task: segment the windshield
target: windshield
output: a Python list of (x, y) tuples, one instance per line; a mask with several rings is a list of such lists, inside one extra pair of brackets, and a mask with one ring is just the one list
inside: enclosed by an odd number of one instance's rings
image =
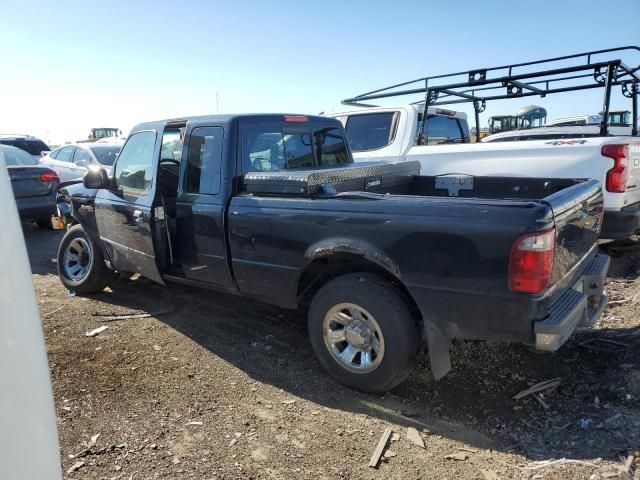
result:
[(45, 143), (40, 140), (36, 139), (0, 139), (0, 144), (10, 145), (25, 151), (32, 155), (40, 156), (42, 151), (49, 151), (50, 149)]
[(99, 163), (104, 166), (112, 166), (122, 146), (94, 146), (90, 148), (96, 157)]
[(22, 150), (15, 148), (2, 148), (2, 152), (4, 155), (6, 166), (28, 166), (37, 165), (38, 163), (32, 156)]

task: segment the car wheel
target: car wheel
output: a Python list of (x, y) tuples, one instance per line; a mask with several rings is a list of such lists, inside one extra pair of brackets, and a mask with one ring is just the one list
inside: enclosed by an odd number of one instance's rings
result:
[(384, 392), (396, 386), (406, 378), (410, 371), (420, 343), (420, 331), (405, 301), (398, 290), (390, 283), (375, 275), (367, 273), (357, 273), (341, 276), (329, 282), (320, 289), (314, 297), (309, 310), (308, 325), (311, 344), (321, 364), (329, 373), (346, 386), (365, 392)]
[(50, 230), (52, 229), (52, 224), (50, 219), (48, 218), (44, 218), (40, 219), (37, 219), (35, 222), (37, 226), (41, 229)]
[(103, 290), (114, 275), (107, 267), (100, 249), (80, 225), (75, 225), (66, 232), (60, 244), (57, 257), (58, 273), (62, 283), (69, 290), (79, 294), (95, 293)]

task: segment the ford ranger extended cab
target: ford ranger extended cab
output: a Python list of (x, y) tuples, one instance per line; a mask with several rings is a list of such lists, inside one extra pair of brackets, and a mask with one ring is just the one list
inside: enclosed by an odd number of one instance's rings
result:
[[(640, 61), (640, 47), (622, 47), (524, 63), (428, 77), (372, 91), (343, 101), (345, 105), (368, 106), (358, 110), (350, 109), (328, 115), (359, 127), (353, 134), (346, 128), (351, 142), (369, 138), (380, 139), (380, 132), (388, 133), (380, 142), (369, 142), (369, 148), (354, 150), (354, 161), (420, 161), (422, 175), (439, 175), (452, 172), (471, 175), (534, 176), (561, 178), (593, 178), (603, 185), (605, 212), (601, 238), (622, 239), (640, 232), (640, 142), (637, 125), (638, 113), (637, 98), (640, 93), (640, 67), (627, 66), (614, 55), (625, 54), (634, 61)], [(444, 111), (452, 105), (472, 102), (475, 112), (476, 131), (480, 131), (479, 115), (490, 100), (514, 99), (536, 95), (543, 97), (556, 93), (577, 92), (596, 88), (604, 90), (603, 113), (599, 118), (601, 124), (567, 127), (544, 127), (499, 133), (486, 138), (480, 143), (466, 144), (460, 140), (453, 116), (436, 141), (424, 142), (430, 135), (413, 122), (394, 122), (388, 111), (395, 111), (399, 120), (412, 113), (405, 107), (371, 107), (371, 101), (424, 93), (426, 100), (421, 103), (427, 112)], [(612, 87), (620, 87), (622, 95), (631, 100), (630, 126), (621, 127), (611, 121), (617, 118), (608, 113)]]
[(86, 173), (82, 184), (63, 185), (59, 196), (57, 225), (67, 225), (58, 253), (58, 273), (65, 287), (82, 295), (102, 290), (116, 274), (137, 272), (161, 284), (173, 282), (235, 294), (286, 308), (307, 310), (309, 339), (321, 364), (342, 383), (362, 391), (381, 392), (394, 387), (406, 377), (419, 348), (427, 342), (434, 377), (440, 378), (450, 369), (449, 346), (452, 338), (520, 342), (548, 352), (558, 349), (578, 326), (596, 321), (607, 301), (602, 289), (609, 257), (597, 254), (597, 240), (603, 211), (601, 186), (594, 180), (456, 176), (420, 176), (417, 162), (367, 165), (354, 164), (340, 122), (324, 117), (267, 114), (263, 115), (219, 115), (150, 122), (135, 127), (122, 148), (110, 175), (98, 168)]

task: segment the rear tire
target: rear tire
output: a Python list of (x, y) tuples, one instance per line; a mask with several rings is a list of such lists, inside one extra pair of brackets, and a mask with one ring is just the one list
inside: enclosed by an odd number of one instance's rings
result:
[(47, 230), (51, 230), (53, 228), (51, 222), (52, 221), (48, 218), (44, 218), (40, 219), (36, 219), (35, 222), (37, 226), (41, 229)]
[(88, 294), (102, 291), (113, 277), (113, 274), (107, 267), (100, 249), (80, 225), (75, 225), (68, 230), (61, 241), (58, 251), (57, 259), (58, 273), (62, 284), (69, 290), (78, 294)]
[(393, 285), (376, 275), (365, 273), (355, 273), (341, 276), (325, 284), (313, 298), (309, 311), (308, 326), (311, 344), (322, 366), (340, 382), (347, 386), (364, 392), (379, 393), (392, 389), (403, 381), (409, 374), (417, 353), (421, 336), (417, 325), (403, 297)]

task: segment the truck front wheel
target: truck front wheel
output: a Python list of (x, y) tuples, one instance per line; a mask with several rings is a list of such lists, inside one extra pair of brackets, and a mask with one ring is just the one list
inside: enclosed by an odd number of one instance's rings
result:
[(58, 273), (62, 283), (69, 290), (79, 294), (95, 293), (103, 290), (114, 275), (107, 267), (100, 249), (80, 225), (75, 225), (68, 230), (61, 241), (58, 251), (57, 260)]
[(341, 276), (332, 280), (322, 287), (314, 297), (309, 310), (308, 325), (311, 344), (322, 366), (339, 381), (349, 387), (366, 392), (383, 392), (391, 389), (403, 381), (410, 372), (420, 341), (420, 332), (404, 299), (393, 285), (376, 275), (365, 273), (355, 273)]

